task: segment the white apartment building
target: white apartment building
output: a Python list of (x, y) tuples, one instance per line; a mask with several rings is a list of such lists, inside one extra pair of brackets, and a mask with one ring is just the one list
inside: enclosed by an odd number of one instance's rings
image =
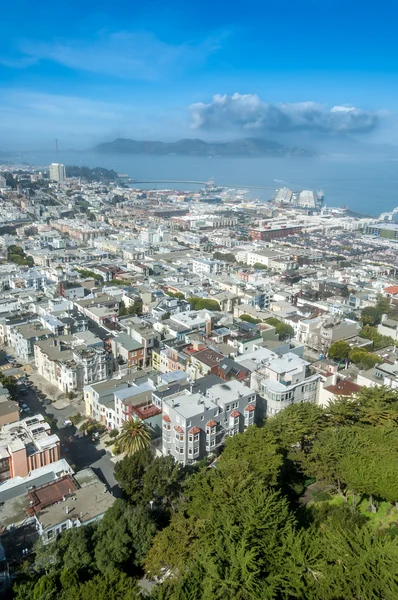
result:
[(331, 317), (329, 314), (324, 316), (311, 319), (304, 319), (298, 323), (297, 340), (301, 343), (322, 353), (326, 353), (332, 343), (336, 341), (350, 338), (358, 334), (361, 326), (355, 321), (338, 317)]
[(306, 402), (318, 403), (319, 389), (321, 376), (317, 375), (307, 376), (307, 367), (311, 364), (300, 358), (295, 354), (289, 352), (281, 356), (279, 355), (270, 359), (251, 375), (251, 388), (256, 391), (264, 398), (266, 405), (266, 412), (267, 416), (272, 416), (276, 414), (293, 403)]
[(222, 271), (222, 265), (221, 261), (198, 258), (193, 260), (192, 267), (194, 274), (206, 274), (204, 275), (212, 274), (216, 274)]
[(224, 441), (227, 436), (233, 436), (243, 431), (253, 424), (256, 407), (256, 395), (254, 391), (235, 379), (231, 381), (215, 385), (208, 389), (205, 395), (188, 391), (180, 392), (163, 399), (162, 420), (162, 451), (164, 455), (170, 455), (184, 465), (194, 463), (210, 453), (215, 452)]
[(76, 343), (76, 339), (71, 336), (62, 336), (62, 338), (55, 338), (35, 343), (34, 349), (35, 357), (35, 364), (39, 374), (50, 383), (65, 393), (82, 390), (84, 386), (107, 379), (111, 376), (113, 369), (113, 356), (102, 347), (88, 347), (82, 344), (74, 348), (72, 342)]
[(49, 175), (51, 180), (60, 183), (64, 182), (66, 178), (66, 173), (65, 168), (63, 164), (56, 163), (52, 163), (49, 167)]
[(271, 268), (271, 263), (277, 259), (282, 259), (286, 261), (286, 263), (291, 263), (290, 257), (285, 253), (269, 248), (262, 250), (248, 251), (246, 255), (246, 261), (248, 266), (252, 266), (257, 263), (261, 264), (268, 268)]

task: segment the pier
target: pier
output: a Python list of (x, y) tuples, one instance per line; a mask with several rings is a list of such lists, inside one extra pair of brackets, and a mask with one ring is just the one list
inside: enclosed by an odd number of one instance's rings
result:
[(276, 191), (274, 190), (279, 189), (275, 186), (273, 187), (261, 186), (239, 185), (217, 184), (213, 181), (209, 182), (201, 181), (177, 180), (140, 180), (130, 179), (129, 182), (131, 184), (186, 184), (208, 186), (215, 186), (223, 188), (236, 189), (248, 189), (271, 190)]

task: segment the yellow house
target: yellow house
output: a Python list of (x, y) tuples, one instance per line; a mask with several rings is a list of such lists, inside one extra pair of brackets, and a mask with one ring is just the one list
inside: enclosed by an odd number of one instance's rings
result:
[(152, 351), (152, 368), (158, 371), (160, 370), (160, 350), (158, 351), (154, 349)]

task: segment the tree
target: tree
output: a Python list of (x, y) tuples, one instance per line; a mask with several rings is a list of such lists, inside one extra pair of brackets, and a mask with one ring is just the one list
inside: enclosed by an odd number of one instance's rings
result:
[(216, 300), (212, 299), (193, 297), (187, 299), (191, 306), (192, 310), (203, 310), (203, 309), (211, 311), (220, 311), (220, 305)]
[(322, 430), (327, 427), (327, 418), (325, 410), (318, 405), (307, 402), (297, 404), (293, 404), (266, 421), (265, 428), (273, 433), (281, 446), (289, 451), (294, 455), (299, 451), (305, 453), (309, 452), (314, 441)]
[(379, 312), (381, 315), (390, 313), (390, 298), (386, 297), (381, 294), (377, 294), (377, 301), (376, 308)]
[(395, 343), (394, 339), (390, 336), (386, 336), (382, 335), (378, 332), (376, 327), (373, 327), (369, 325), (365, 325), (361, 330), (359, 335), (363, 338), (371, 340), (373, 343), (373, 349), (377, 350), (394, 344)]
[(262, 319), (258, 319), (248, 314), (244, 314), (240, 316), (240, 320), (254, 324), (260, 323)]
[(146, 424), (137, 418), (132, 418), (132, 419), (124, 422), (121, 428), (121, 431), (118, 442), (120, 452), (125, 453), (129, 457), (139, 450), (142, 450), (149, 447), (151, 436)]
[(90, 580), (86, 582), (81, 582), (77, 587), (75, 586), (64, 592), (62, 596), (57, 596), (58, 600), (138, 600), (142, 599), (136, 581), (122, 572), (115, 570), (115, 571), (98, 574)]
[(121, 460), (116, 463), (114, 474), (116, 479), (129, 498), (134, 503), (139, 502), (142, 497), (144, 483), (143, 482), (144, 475), (148, 467), (154, 459), (154, 454), (149, 448), (145, 448), (139, 450), (130, 456), (126, 456)]
[(349, 357), (352, 362), (356, 364), (359, 368), (364, 369), (369, 369), (373, 367), (379, 363), (383, 360), (377, 355), (371, 353), (363, 349), (355, 348), (350, 352)]
[(348, 343), (343, 340), (338, 340), (331, 345), (328, 351), (328, 356), (333, 360), (343, 361), (343, 360), (347, 359), (350, 351), (350, 347)]
[(275, 327), (275, 331), (279, 338), (279, 340), (284, 340), (290, 338), (294, 336), (294, 331), (293, 327), (285, 323), (274, 317), (271, 317), (267, 319), (266, 318), (265, 322)]
[(267, 268), (264, 264), (257, 262), (255, 264), (254, 262), (253, 268), (256, 270), (267, 270)]
[(21, 266), (25, 266), (34, 267), (34, 261), (32, 257), (26, 254), (22, 247), (14, 245), (10, 245), (7, 249), (7, 260)]
[(7, 389), (12, 399), (15, 400), (17, 399), (18, 386), (14, 377), (10, 376), (4, 375), (4, 373), (0, 373), (0, 384)]
[(153, 538), (156, 532), (156, 526), (150, 516), (149, 507), (141, 506), (135, 507), (122, 500), (118, 499), (106, 513), (98, 526), (94, 536), (96, 565), (99, 571), (110, 573), (116, 569), (128, 569), (130, 564), (138, 567), (149, 549)]
[(218, 260), (232, 263), (236, 262), (236, 259), (234, 254), (230, 253), (225, 253), (216, 251), (213, 255), (213, 258)]
[(349, 297), (350, 293), (348, 288), (346, 285), (342, 287), (340, 291), (340, 295), (343, 297)]
[(361, 320), (364, 326), (365, 325), (369, 325), (374, 326), (378, 325), (381, 321), (381, 314), (379, 310), (375, 307), (366, 307), (362, 310), (361, 315)]

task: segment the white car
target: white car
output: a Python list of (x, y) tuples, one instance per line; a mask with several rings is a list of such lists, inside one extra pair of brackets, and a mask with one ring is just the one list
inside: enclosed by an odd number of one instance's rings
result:
[(68, 419), (67, 419), (63, 421), (64, 426), (68, 427), (73, 425), (72, 421)]

